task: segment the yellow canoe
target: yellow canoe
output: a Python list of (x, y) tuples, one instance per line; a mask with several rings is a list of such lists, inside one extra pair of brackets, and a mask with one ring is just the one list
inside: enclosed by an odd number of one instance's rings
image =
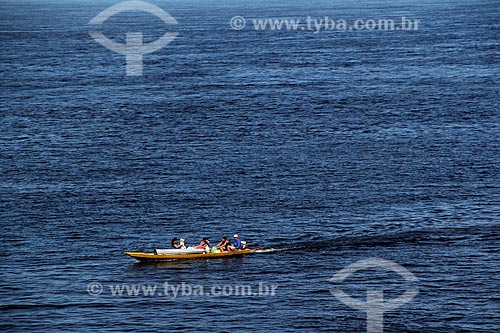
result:
[(233, 251), (217, 253), (195, 254), (161, 254), (138, 252), (125, 252), (123, 253), (134, 258), (140, 261), (165, 261), (183, 259), (206, 259), (226, 257), (235, 256), (239, 256), (251, 253), (252, 251), (249, 249), (245, 249), (241, 250)]

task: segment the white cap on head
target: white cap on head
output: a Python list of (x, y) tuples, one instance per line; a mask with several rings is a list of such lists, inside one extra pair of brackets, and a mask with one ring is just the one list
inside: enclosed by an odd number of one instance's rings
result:
[(234, 238), (238, 238), (238, 234), (234, 234), (233, 238), (234, 236)]
[(246, 241), (244, 241), (240, 242), (244, 245), (246, 245)]

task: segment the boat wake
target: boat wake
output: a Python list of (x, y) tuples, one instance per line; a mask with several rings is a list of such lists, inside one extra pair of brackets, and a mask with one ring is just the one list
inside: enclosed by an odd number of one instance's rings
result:
[(270, 253), (274, 252), (283, 251), (287, 249), (280, 249), (270, 248), (268, 249), (257, 249), (253, 250), (253, 253)]
[(302, 248), (304, 248), (304, 246), (295, 246), (297, 247), (292, 247), (274, 248), (269, 248), (255, 249), (254, 248), (253, 253), (270, 253), (284, 251), (294, 250)]
[(463, 242), (464, 239), (476, 239), (494, 240), (499, 239), (498, 226), (494, 225), (490, 226), (482, 226), (451, 228), (444, 228), (413, 230), (381, 234), (369, 234), (357, 236), (347, 235), (329, 239), (314, 239), (313, 241), (303, 242), (296, 241), (288, 245), (276, 243), (273, 247), (254, 248), (253, 253), (270, 253), (284, 251), (299, 251), (303, 250), (312, 251), (322, 251), (337, 250), (343, 248), (368, 248), (394, 246), (412, 244), (441, 245), (449, 245), (458, 242)]

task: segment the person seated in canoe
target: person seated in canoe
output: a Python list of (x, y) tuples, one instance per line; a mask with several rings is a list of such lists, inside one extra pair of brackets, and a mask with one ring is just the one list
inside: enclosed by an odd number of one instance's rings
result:
[(178, 243), (178, 239), (175, 237), (174, 237), (171, 242), (171, 246), (176, 249), (180, 249), (181, 247), (182, 246)]
[(230, 249), (227, 248), (230, 246), (230, 242), (226, 239), (228, 238), (224, 236), (220, 239), (222, 240), (215, 246), (216, 250), (218, 250), (221, 252), (226, 252)]
[(234, 237), (234, 243), (228, 247), (230, 251), (234, 251), (243, 249), (241, 240), (239, 240), (239, 238), (238, 234), (234, 234), (233, 239)]
[(186, 249), (185, 243), (185, 239), (183, 238), (181, 238), (180, 241), (179, 246), (180, 244), (180, 249)]
[(245, 249), (246, 247), (246, 241), (241, 241), (242, 247), (242, 249)]
[(207, 249), (205, 248), (209, 247), (209, 243), (210, 243), (208, 238), (205, 237), (198, 246), (194, 246), (194, 248), (201, 249)]

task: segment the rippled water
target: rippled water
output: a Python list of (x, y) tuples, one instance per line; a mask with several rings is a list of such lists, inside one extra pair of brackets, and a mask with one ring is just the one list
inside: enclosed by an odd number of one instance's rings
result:
[[(399, 275), (375, 268), (352, 274), (340, 287), (328, 281), (341, 269), (359, 260), (377, 256), (403, 265), (419, 279), (410, 286), (421, 290), (414, 300), (385, 315), (384, 332), (500, 332), (499, 258), (500, 162), (498, 1), (294, 1), (154, 1), (178, 20), (179, 25), (166, 27), (180, 33), (166, 48), (144, 57), (144, 77), (124, 77), (124, 57), (105, 49), (90, 38), (90, 19), (114, 2), (6, 1), (0, 3), (1, 78), (0, 123), (0, 210), (2, 259), (0, 263), (0, 329), (4, 332), (132, 332), (222, 332), (247, 331), (366, 332), (366, 314), (344, 305), (329, 293), (335, 287), (363, 300), (368, 289), (383, 289), (387, 297), (396, 297), (410, 287)], [(376, 31), (338, 32), (230, 30), (229, 21), (235, 14), (246, 17), (347, 18), (413, 17), (422, 21), (419, 31)], [(147, 264), (140, 264), (121, 253), (128, 250), (147, 251), (166, 246), (172, 236), (183, 237), (192, 245), (208, 234), (213, 242), (237, 231), (250, 245), (268, 250), (240, 258)], [(210, 287), (227, 285), (278, 286), (275, 295), (246, 296), (192, 295), (115, 296), (109, 288), (117, 285), (134, 284), (162, 286), (166, 284)], [(120, 42), (127, 31), (142, 31), (149, 42), (165, 33), (165, 24), (146, 13), (123, 13), (106, 21), (101, 31)], [(89, 295), (88, 283), (99, 283), (104, 288), (99, 296)]]

